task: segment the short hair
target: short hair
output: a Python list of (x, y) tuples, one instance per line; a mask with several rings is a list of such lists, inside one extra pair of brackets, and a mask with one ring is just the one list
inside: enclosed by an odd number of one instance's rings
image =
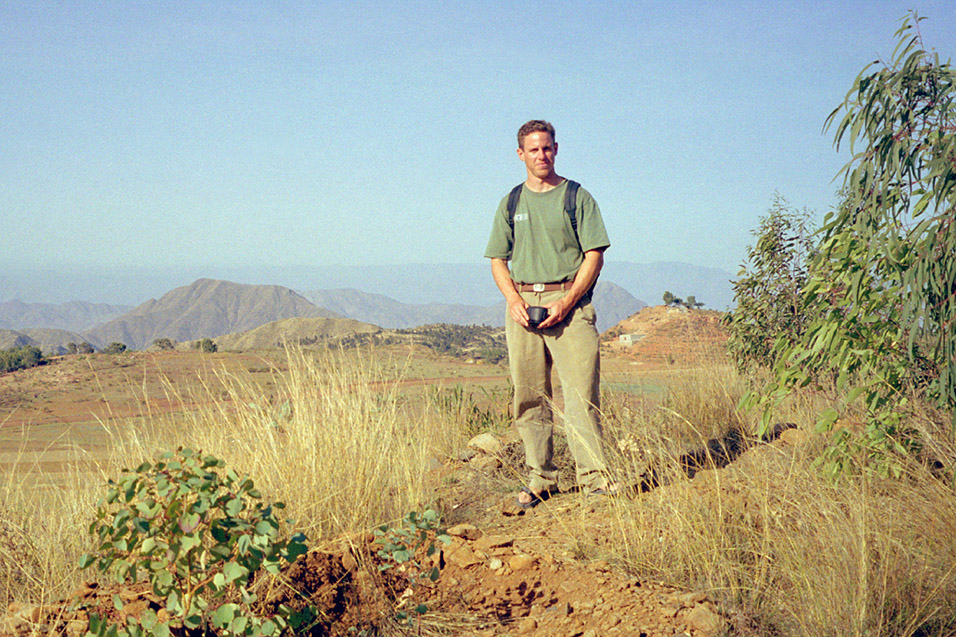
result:
[(537, 132), (545, 132), (550, 134), (552, 141), (555, 141), (555, 130), (552, 124), (544, 120), (530, 120), (520, 127), (517, 134), (518, 147), (523, 149), (523, 143), (526, 137), (532, 133)]

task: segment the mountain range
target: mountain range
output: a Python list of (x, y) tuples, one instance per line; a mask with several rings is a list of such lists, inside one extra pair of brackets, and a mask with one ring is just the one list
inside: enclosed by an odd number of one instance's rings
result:
[(0, 303), (0, 328), (13, 329), (33, 328), (37, 327), (81, 331), (118, 317), (131, 310), (133, 306), (75, 301), (60, 304), (40, 303), (25, 303), (17, 299)]
[[(181, 286), (135, 307), (77, 302), (56, 305), (15, 301), (0, 303), (0, 329), (0, 347), (33, 343), (49, 353), (62, 353), (69, 342), (87, 341), (99, 348), (118, 341), (133, 349), (145, 348), (159, 338), (183, 341), (241, 334), (272, 322), (294, 318), (350, 319), (372, 327), (405, 328), (437, 323), (449, 323), (500, 326), (504, 324), (505, 306), (496, 288), (490, 297), (483, 292), (474, 294), (475, 303), (403, 302), (385, 294), (353, 288), (320, 289), (298, 292), (280, 285), (255, 285), (201, 278), (189, 285)], [(598, 317), (598, 330), (603, 331), (648, 305), (612, 280), (628, 280), (631, 286), (653, 286), (682, 295), (693, 294), (701, 301), (722, 297), (730, 287), (729, 276), (720, 271), (679, 264), (656, 264), (630, 267), (608, 264), (593, 294)], [(410, 288), (423, 283), (416, 273), (441, 290), (476, 288), (489, 285), (490, 276), (486, 268), (455, 267), (447, 271), (420, 265), (392, 270), (387, 288), (408, 293)], [(329, 324), (316, 326), (318, 331), (347, 329)], [(366, 280), (366, 289), (382, 286)], [(462, 278), (456, 284), (448, 276)], [(351, 326), (361, 331), (368, 327)]]

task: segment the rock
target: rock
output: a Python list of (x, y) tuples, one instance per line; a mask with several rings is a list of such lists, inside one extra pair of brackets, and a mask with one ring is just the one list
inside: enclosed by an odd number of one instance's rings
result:
[(458, 459), (462, 461), (466, 462), (477, 456), (478, 452), (472, 448), (467, 448), (460, 451), (458, 455)]
[(474, 542), (474, 547), (476, 550), (480, 550), (488, 552), (495, 548), (499, 548), (512, 546), (514, 541), (513, 537), (501, 535), (485, 535)]
[(478, 449), (489, 454), (498, 454), (504, 447), (501, 441), (491, 433), (485, 432), (474, 437), (467, 443), (467, 447)]
[(475, 564), (481, 563), (482, 559), (475, 553), (469, 545), (459, 540), (453, 543), (449, 548), (444, 551), (446, 561), (460, 568), (467, 568)]
[(357, 560), (350, 550), (346, 550), (343, 554), (340, 561), (343, 567), (349, 572), (354, 572), (358, 567), (358, 562)]
[(453, 526), (447, 529), (447, 534), (456, 537), (458, 537), (469, 540), (476, 540), (480, 535), (479, 529), (471, 524), (464, 523)]
[(670, 619), (676, 617), (681, 608), (679, 605), (674, 605), (664, 604), (660, 609), (660, 614), (661, 618), (666, 619)]
[(565, 601), (553, 605), (546, 608), (545, 613), (552, 614), (558, 617), (566, 617), (573, 612), (569, 603)]
[(491, 455), (482, 455), (473, 459), (470, 463), (473, 466), (478, 469), (488, 471), (496, 469), (502, 465), (502, 463), (499, 457)]
[(705, 601), (707, 598), (706, 594), (702, 592), (694, 592), (692, 593), (686, 593), (678, 596), (678, 601), (685, 607), (692, 608), (696, 605)]
[(84, 581), (73, 593), (71, 597), (76, 598), (86, 598), (94, 595), (98, 586), (97, 582)]
[(512, 571), (517, 572), (531, 567), (535, 562), (535, 558), (526, 554), (520, 554), (512, 557), (508, 560), (508, 564)]
[(86, 634), (89, 625), (87, 621), (72, 620), (66, 623), (65, 632), (68, 637), (81, 637)]
[(723, 633), (725, 629), (725, 621), (705, 604), (698, 604), (687, 614), (686, 619), (687, 625), (708, 637), (715, 636)]
[(125, 604), (122, 610), (122, 614), (127, 617), (134, 617), (139, 618), (143, 611), (145, 611), (148, 607), (148, 602), (145, 600), (137, 600)]
[(530, 634), (537, 630), (538, 624), (534, 618), (530, 617), (524, 617), (516, 623), (516, 634)]
[(488, 564), (489, 569), (495, 571), (502, 568), (503, 564), (502, 560), (498, 558), (492, 558)]

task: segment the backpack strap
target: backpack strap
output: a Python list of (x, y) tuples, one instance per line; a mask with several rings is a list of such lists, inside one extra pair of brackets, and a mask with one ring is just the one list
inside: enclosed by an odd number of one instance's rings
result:
[(566, 214), (568, 215), (573, 230), (577, 239), (578, 235), (576, 212), (577, 204), (577, 192), (580, 186), (578, 182), (572, 180), (568, 180), (564, 205)]
[[(578, 237), (577, 219), (576, 215), (577, 203), (577, 193), (580, 186), (578, 182), (571, 180), (567, 180), (567, 186), (565, 196), (564, 207), (565, 211), (568, 216), (576, 238)], [(510, 190), (506, 207), (508, 214), (508, 222), (513, 234), (514, 228), (514, 217), (524, 183), (523, 182)]]
[(520, 196), (524, 184), (523, 182), (516, 186), (510, 191), (507, 202), (508, 222), (513, 234), (514, 230), (514, 217)]

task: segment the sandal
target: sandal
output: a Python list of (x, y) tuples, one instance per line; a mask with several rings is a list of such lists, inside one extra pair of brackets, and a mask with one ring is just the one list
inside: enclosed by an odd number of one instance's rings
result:
[(613, 483), (601, 488), (594, 489), (588, 492), (588, 495), (601, 496), (617, 496), (623, 494), (625, 487), (619, 483)]
[(518, 507), (524, 510), (530, 509), (536, 506), (543, 501), (542, 496), (547, 492), (542, 492), (542, 494), (537, 494), (527, 487), (522, 487), (519, 492), (528, 494), (531, 498), (529, 502), (523, 502), (516, 496), (516, 503)]

